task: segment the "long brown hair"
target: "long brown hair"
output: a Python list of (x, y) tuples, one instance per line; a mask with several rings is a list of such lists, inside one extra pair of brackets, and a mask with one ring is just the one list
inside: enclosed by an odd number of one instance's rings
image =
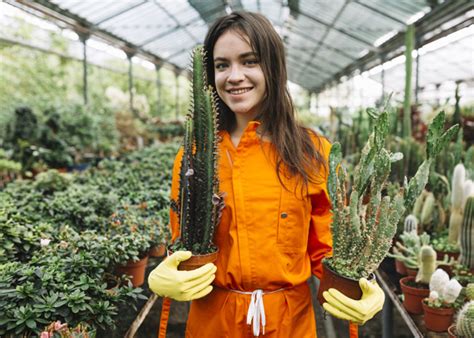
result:
[[(265, 77), (266, 94), (262, 104), (262, 109), (256, 120), (260, 121), (263, 135), (269, 135), (279, 157), (276, 162), (276, 171), (280, 182), (284, 185), (281, 178), (282, 173), (287, 177), (298, 177), (303, 183), (302, 187), (307, 188), (308, 183), (316, 181), (315, 171), (321, 179), (321, 170), (327, 170), (326, 161), (319, 151), (317, 151), (309, 134), (315, 134), (312, 130), (302, 127), (296, 122), (295, 109), (287, 87), (287, 76), (285, 52), (283, 42), (268, 19), (260, 14), (242, 11), (237, 11), (218, 19), (210, 28), (205, 39), (204, 45), (207, 55), (207, 72), (209, 84), (215, 88), (215, 80), (213, 54), (215, 44), (220, 36), (227, 31), (233, 30), (247, 37), (253, 50), (256, 54)], [(219, 129), (231, 132), (236, 124), (235, 115), (219, 97), (218, 100), (220, 114)]]

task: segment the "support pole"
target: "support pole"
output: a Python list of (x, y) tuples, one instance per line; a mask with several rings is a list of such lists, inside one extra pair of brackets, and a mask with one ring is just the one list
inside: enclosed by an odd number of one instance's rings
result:
[(386, 89), (385, 80), (385, 71), (384, 66), (385, 60), (385, 56), (383, 53), (381, 56), (381, 68), (382, 66), (381, 75), (382, 92), (381, 101), (381, 106), (383, 107), (385, 103), (385, 87)]
[(160, 69), (161, 71), (162, 64), (160, 63), (155, 63), (155, 66), (157, 78), (156, 85), (157, 83), (157, 114), (156, 116), (160, 117), (162, 112), (162, 91), (161, 74)]
[(83, 94), (84, 104), (87, 105), (88, 103), (88, 72), (87, 51), (87, 40), (89, 39), (90, 35), (91, 34), (80, 32), (75, 32), (78, 34), (79, 38), (83, 45)]
[(382, 311), (382, 338), (392, 338), (393, 336), (393, 303), (386, 291), (384, 289), (385, 296), (385, 300)]
[(127, 51), (124, 53), (126, 53), (128, 60), (129, 64), (128, 77), (129, 86), (128, 87), (129, 91), (130, 103), (129, 101), (130, 109), (135, 115), (135, 111), (133, 103), (134, 100), (133, 95), (133, 67), (132, 58), (135, 54), (135, 52), (131, 51)]
[(175, 69), (175, 83), (176, 83), (175, 87), (176, 91), (175, 96), (175, 101), (176, 113), (175, 111), (176, 116), (176, 120), (178, 120), (179, 114), (179, 107), (180, 109), (179, 100), (179, 79), (180, 69), (176, 68)]

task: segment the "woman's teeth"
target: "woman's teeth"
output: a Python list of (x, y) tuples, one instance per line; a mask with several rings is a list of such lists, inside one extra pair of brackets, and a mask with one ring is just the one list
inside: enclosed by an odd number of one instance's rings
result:
[(243, 88), (245, 89), (232, 90), (228, 91), (232, 94), (242, 94), (251, 90), (250, 88)]

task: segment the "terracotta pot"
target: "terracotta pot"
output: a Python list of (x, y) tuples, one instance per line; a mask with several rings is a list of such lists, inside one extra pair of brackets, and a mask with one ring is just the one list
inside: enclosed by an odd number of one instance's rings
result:
[(212, 263), (216, 261), (218, 256), (219, 250), (209, 254), (199, 255), (194, 255), (189, 259), (180, 263), (178, 267), (178, 270), (193, 270), (198, 268), (208, 263)]
[(456, 324), (453, 324), (449, 326), (447, 331), (448, 331), (449, 338), (457, 338), (456, 331)]
[(395, 259), (395, 266), (396, 272), (403, 276), (406, 276), (407, 274), (407, 269), (403, 261), (402, 261)]
[(443, 260), (445, 255), (448, 255), (448, 259), (454, 258), (454, 260), (457, 260), (460, 254), (460, 252), (451, 252), (437, 251), (437, 260)]
[(323, 292), (331, 288), (335, 288), (336, 289), (345, 295), (353, 299), (359, 300), (362, 296), (362, 291), (359, 285), (359, 281), (355, 279), (345, 277), (340, 275), (334, 271), (323, 261), (323, 269), (322, 276), (317, 296), (318, 300), (321, 305), (326, 301), (323, 296)]
[(423, 309), (422, 302), (423, 299), (429, 296), (429, 292), (430, 292), (428, 288), (422, 289), (410, 286), (405, 283), (411, 281), (415, 281), (415, 277), (409, 276), (400, 279), (400, 284), (402, 291), (404, 295), (404, 299), (403, 304), (408, 312), (414, 314), (419, 314), (423, 313)]
[(418, 273), (418, 269), (414, 269), (406, 267), (407, 275), (408, 276), (416, 277), (417, 273)]
[(148, 255), (140, 260), (135, 262), (129, 261), (126, 265), (122, 266), (118, 266), (116, 269), (116, 273), (121, 275), (124, 274), (131, 276), (131, 281), (134, 287), (142, 286), (144, 282), (145, 272), (148, 260)]
[(454, 308), (435, 308), (429, 307), (423, 300), (422, 304), (424, 313), (424, 319), (426, 328), (431, 331), (438, 332), (442, 332), (447, 331), (449, 327), (453, 322)]
[(166, 246), (163, 244), (158, 244), (160, 245), (155, 245), (150, 249), (149, 254), (150, 257), (162, 257), (166, 255)]

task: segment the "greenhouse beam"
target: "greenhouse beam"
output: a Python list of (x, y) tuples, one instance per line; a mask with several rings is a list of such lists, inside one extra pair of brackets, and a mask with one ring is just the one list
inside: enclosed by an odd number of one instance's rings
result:
[(87, 105), (88, 103), (88, 72), (87, 51), (87, 41), (90, 37), (90, 34), (82, 32), (77, 31), (76, 33), (78, 34), (79, 38), (83, 45), (83, 92), (84, 104)]
[(420, 56), (419, 52), (420, 40), (421, 39), (417, 38), (415, 40), (415, 46), (417, 53), (416, 60), (415, 79), (415, 104), (418, 104), (419, 100), (419, 81), (420, 73), (419, 69), (420, 63)]

